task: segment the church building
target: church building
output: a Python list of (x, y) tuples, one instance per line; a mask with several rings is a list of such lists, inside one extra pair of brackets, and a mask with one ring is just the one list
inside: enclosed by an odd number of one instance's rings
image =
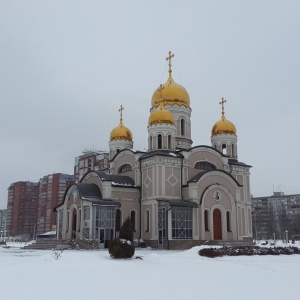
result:
[(120, 225), (130, 216), (134, 231), (134, 239), (146, 242), (149, 247), (167, 249), (181, 249), (203, 244), (206, 241), (218, 240), (223, 241), (252, 241), (252, 230), (250, 184), (250, 165), (238, 161), (238, 151), (236, 126), (225, 117), (224, 105), (227, 101), (222, 98), (221, 105), (221, 118), (211, 128), (211, 145), (193, 146), (192, 135), (190, 98), (186, 89), (173, 80), (171, 59), (175, 56), (170, 51), (167, 58), (169, 67), (167, 82), (159, 86), (153, 93), (148, 124), (148, 151), (133, 151), (133, 134), (123, 123), (123, 107), (120, 108), (120, 124), (111, 131), (109, 145), (109, 167), (102, 171), (89, 171), (81, 179), (79, 183), (75, 183), (67, 189), (62, 203), (54, 209), (57, 211), (57, 239), (76, 238), (98, 240), (102, 248), (107, 247), (110, 240), (118, 236)]

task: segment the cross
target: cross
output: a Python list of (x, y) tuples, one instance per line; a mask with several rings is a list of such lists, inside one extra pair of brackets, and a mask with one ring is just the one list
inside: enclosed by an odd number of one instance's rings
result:
[(172, 68), (171, 61), (171, 60), (174, 56), (174, 54), (171, 54), (171, 51), (169, 51), (169, 56), (165, 59), (169, 61), (169, 72), (168, 70), (169, 74), (170, 76), (172, 72), (171, 66)]
[(224, 103), (226, 103), (226, 99), (225, 101), (223, 97), (222, 100), (219, 104), (222, 105), (222, 113), (224, 116)]
[(120, 121), (124, 120), (122, 118), (122, 112), (124, 109), (125, 108), (121, 105), (119, 110), (120, 114)]
[(164, 88), (164, 87), (161, 83), (160, 86), (158, 89), (158, 90), (160, 94), (160, 100), (163, 100), (162, 93), (162, 92)]

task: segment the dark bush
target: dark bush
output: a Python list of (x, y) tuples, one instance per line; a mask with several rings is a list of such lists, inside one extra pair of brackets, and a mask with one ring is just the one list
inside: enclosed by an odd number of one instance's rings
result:
[(241, 246), (225, 247), (225, 246), (221, 248), (205, 248), (200, 250), (199, 253), (200, 256), (204, 256), (212, 258), (217, 257), (227, 256), (254, 255), (278, 255), (283, 254), (287, 255), (294, 254), (300, 254), (300, 249), (296, 247), (276, 247), (272, 248), (253, 246)]
[(120, 229), (119, 238), (115, 239), (114, 240), (110, 242), (108, 250), (109, 250), (110, 256), (117, 259), (124, 258), (130, 258), (134, 255), (135, 249), (134, 245), (133, 244), (133, 229), (131, 221), (132, 220), (128, 217), (123, 224)]
[(119, 238), (112, 240), (109, 245), (108, 249), (111, 257), (117, 259), (126, 258), (130, 258), (134, 255), (135, 249), (131, 241), (123, 239), (117, 239)]
[(123, 239), (128, 240), (132, 242), (133, 240), (133, 228), (132, 223), (130, 217), (128, 217), (123, 224), (120, 229), (119, 236), (120, 239)]

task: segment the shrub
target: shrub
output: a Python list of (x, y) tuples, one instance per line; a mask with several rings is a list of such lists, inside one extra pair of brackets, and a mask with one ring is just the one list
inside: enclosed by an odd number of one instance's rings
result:
[(128, 240), (132, 242), (133, 240), (133, 228), (132, 223), (130, 217), (128, 217), (123, 224), (120, 229), (119, 238), (122, 239)]
[(227, 247), (225, 246), (221, 248), (204, 248), (199, 251), (199, 255), (202, 256), (210, 257), (210, 258), (226, 256), (255, 255), (278, 255), (283, 254), (287, 255), (294, 254), (300, 254), (300, 248), (294, 247), (279, 247), (269, 248), (254, 246), (237, 246)]
[(135, 249), (134, 245), (133, 244), (133, 229), (130, 217), (128, 217), (125, 221), (120, 229), (119, 238), (115, 239), (114, 240), (110, 242), (108, 250), (109, 250), (110, 256), (117, 259), (124, 258), (130, 258), (134, 255)]
[(116, 259), (125, 258), (130, 258), (134, 255), (135, 249), (132, 242), (128, 240), (116, 238), (110, 242), (109, 247), (108, 249), (111, 257)]

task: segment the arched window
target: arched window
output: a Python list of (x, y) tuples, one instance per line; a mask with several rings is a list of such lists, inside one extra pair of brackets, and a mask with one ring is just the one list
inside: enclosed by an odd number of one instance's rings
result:
[(226, 213), (226, 218), (227, 228), (227, 232), (231, 232), (231, 226), (230, 217), (230, 213), (228, 210)]
[(150, 230), (150, 211), (147, 209), (145, 213), (145, 232), (149, 232)]
[(132, 166), (129, 164), (124, 164), (124, 165), (120, 167), (118, 173), (122, 173), (130, 171), (132, 171)]
[(152, 142), (153, 144), (153, 139), (152, 135), (150, 135), (149, 142), (149, 149), (152, 150), (153, 146), (153, 145)]
[(158, 145), (157, 147), (158, 149), (162, 149), (162, 136), (160, 133), (157, 137), (157, 141)]
[(168, 138), (168, 149), (172, 149), (171, 140), (171, 136), (169, 133)]
[(222, 153), (225, 155), (227, 155), (227, 148), (226, 144), (222, 144)]
[(136, 231), (136, 214), (134, 210), (132, 210), (130, 216), (133, 229), (133, 231)]
[(194, 168), (196, 169), (209, 170), (214, 170), (217, 168), (214, 165), (208, 162), (204, 161), (201, 161), (196, 163)]
[(231, 156), (234, 157), (235, 155), (235, 154), (234, 151), (235, 153), (234, 148), (234, 144), (231, 144)]
[(217, 149), (217, 144), (216, 145), (215, 143), (214, 148)]
[(121, 217), (122, 213), (120, 209), (117, 209), (116, 212), (115, 228), (116, 231), (120, 231), (121, 223)]
[(204, 221), (205, 231), (209, 231), (209, 219), (208, 210), (205, 210), (204, 213)]
[(116, 153), (119, 153), (120, 151), (120, 149), (116, 149)]
[(185, 135), (185, 121), (186, 120), (182, 119), (180, 121), (180, 131), (181, 129), (180, 133), (182, 137), (183, 136)]

